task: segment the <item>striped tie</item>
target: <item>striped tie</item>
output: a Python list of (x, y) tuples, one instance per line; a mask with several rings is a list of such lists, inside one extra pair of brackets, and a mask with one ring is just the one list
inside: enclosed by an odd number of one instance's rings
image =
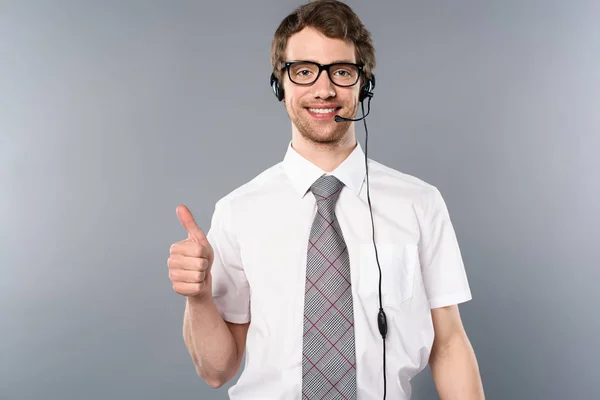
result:
[(349, 255), (335, 213), (335, 205), (343, 184), (333, 176), (321, 176), (310, 188), (317, 201), (317, 212), (313, 222), (308, 245), (305, 294), (303, 352), (303, 371), (302, 390), (303, 400), (326, 399), (356, 399), (356, 374), (353, 305), (351, 286)]

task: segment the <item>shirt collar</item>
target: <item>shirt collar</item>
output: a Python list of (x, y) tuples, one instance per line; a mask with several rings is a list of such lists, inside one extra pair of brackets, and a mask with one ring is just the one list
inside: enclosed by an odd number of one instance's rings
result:
[(349, 156), (333, 171), (328, 173), (317, 166), (299, 154), (292, 146), (291, 140), (288, 145), (283, 162), (283, 167), (295, 190), (302, 196), (306, 194), (312, 184), (321, 176), (327, 174), (335, 176), (349, 189), (358, 196), (362, 187), (365, 175), (364, 154), (358, 140), (355, 147)]

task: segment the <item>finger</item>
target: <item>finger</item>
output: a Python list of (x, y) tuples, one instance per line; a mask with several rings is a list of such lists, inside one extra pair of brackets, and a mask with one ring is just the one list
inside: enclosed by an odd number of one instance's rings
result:
[(179, 242), (172, 244), (170, 250), (170, 254), (173, 255), (177, 254), (189, 257), (207, 258), (209, 254), (208, 248), (196, 242), (187, 240)]
[(176, 210), (178, 217), (181, 223), (188, 233), (190, 239), (194, 239), (197, 241), (202, 241), (206, 240), (206, 236), (202, 230), (198, 227), (196, 222), (192, 214), (188, 208), (184, 205), (179, 205)]
[(170, 269), (177, 269), (193, 271), (206, 271), (209, 264), (207, 258), (188, 257), (176, 254), (169, 257), (167, 264)]
[(173, 288), (175, 292), (185, 296), (194, 296), (198, 294), (205, 289), (206, 285), (206, 281), (202, 281), (201, 283), (197, 283), (173, 282)]
[(174, 282), (191, 283), (199, 283), (204, 281), (206, 277), (206, 271), (194, 271), (179, 269), (169, 269), (169, 279)]

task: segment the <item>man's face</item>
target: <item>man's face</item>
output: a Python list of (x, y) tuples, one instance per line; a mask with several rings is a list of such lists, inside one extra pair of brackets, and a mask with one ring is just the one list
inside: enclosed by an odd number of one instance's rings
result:
[[(326, 71), (322, 71), (317, 81), (311, 85), (305, 86), (298, 85), (290, 81), (286, 71), (284, 71), (283, 82), (286, 109), (293, 125), (304, 138), (316, 143), (336, 143), (345, 137), (351, 122), (335, 122), (334, 115), (353, 118), (357, 112), (360, 82), (351, 87), (339, 87), (331, 82)], [(307, 27), (289, 38), (285, 55), (285, 61), (307, 60), (323, 64), (327, 64), (335, 62), (356, 62), (355, 49), (354, 44), (338, 39), (328, 38), (313, 28)], [(314, 108), (334, 108), (333, 112), (319, 113), (315, 112)]]

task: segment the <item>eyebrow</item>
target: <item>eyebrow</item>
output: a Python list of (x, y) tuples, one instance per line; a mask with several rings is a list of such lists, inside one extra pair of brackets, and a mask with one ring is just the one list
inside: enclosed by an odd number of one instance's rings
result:
[[(356, 62), (353, 61), (348, 59), (337, 59), (339, 60), (334, 60), (327, 64), (344, 63), (348, 63), (352, 64)], [(298, 59), (298, 61), (308, 61), (316, 63), (320, 63), (319, 62), (313, 59)]]

